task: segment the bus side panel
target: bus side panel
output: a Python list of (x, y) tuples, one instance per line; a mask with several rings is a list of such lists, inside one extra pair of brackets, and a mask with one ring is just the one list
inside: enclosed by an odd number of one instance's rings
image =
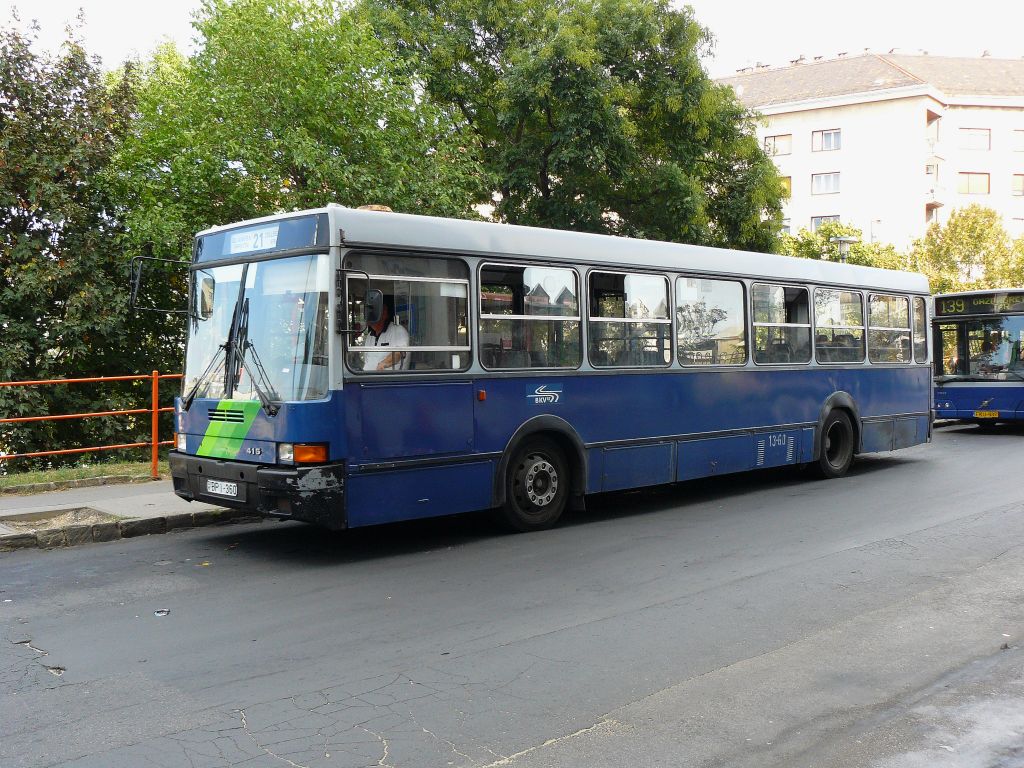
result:
[(890, 419), (871, 421), (864, 421), (862, 427), (862, 452), (866, 453), (891, 451), (893, 447), (894, 429), (894, 420)]
[(347, 492), (348, 524), (350, 528), (468, 512), (487, 508), (491, 505), (494, 462), (482, 461), (397, 471), (382, 471), (349, 475)]
[(673, 479), (675, 460), (675, 444), (668, 442), (649, 445), (618, 448), (605, 448), (603, 452), (603, 466), (601, 491), (609, 491), (671, 483)]
[(350, 436), (351, 445), (361, 460), (381, 460), (449, 454), (467, 454), (473, 450), (473, 383), (466, 381), (428, 383), (390, 383), (350, 385), (346, 391), (354, 397), (350, 407), (360, 411), (360, 434)]
[(754, 452), (751, 434), (744, 435), (688, 440), (679, 442), (679, 459), (677, 468), (676, 479), (682, 481), (710, 476), (744, 471), (752, 468)]

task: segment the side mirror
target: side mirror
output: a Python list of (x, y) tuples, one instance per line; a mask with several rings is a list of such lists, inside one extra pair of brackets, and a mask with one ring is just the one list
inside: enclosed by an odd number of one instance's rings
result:
[[(189, 310), (183, 309), (162, 308), (154, 305), (161, 300), (159, 288), (167, 288), (170, 269), (162, 265), (169, 265), (173, 268), (184, 270), (188, 269), (189, 263), (184, 261), (151, 257), (136, 256), (131, 259), (129, 266), (129, 280), (130, 284), (129, 307), (136, 312), (145, 311), (163, 314), (188, 314)], [(153, 262), (160, 265), (155, 277), (150, 277), (148, 281), (144, 281), (143, 273), (146, 262)]]
[(214, 305), (215, 283), (213, 277), (208, 276), (202, 278), (199, 288), (199, 317), (203, 320), (207, 320), (212, 316)]
[(381, 290), (377, 289), (369, 289), (366, 294), (364, 308), (364, 320), (367, 325), (371, 325), (377, 323), (381, 320), (383, 313), (383, 294)]

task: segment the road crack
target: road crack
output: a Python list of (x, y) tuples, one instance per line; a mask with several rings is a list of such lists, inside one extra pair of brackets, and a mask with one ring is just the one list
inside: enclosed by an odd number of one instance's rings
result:
[(361, 725), (354, 726), (377, 738), (381, 744), (383, 749), (383, 754), (377, 764), (381, 768), (395, 768), (391, 764), (387, 763), (390, 749), (388, 741), (384, 736)]
[(285, 757), (278, 755), (259, 742), (258, 738), (250, 731), (248, 727), (244, 710), (238, 710), (243, 730), (251, 739), (258, 748), (268, 755), (285, 763), (293, 768), (308, 768), (310, 767), (296, 763)]
[(552, 738), (540, 744), (502, 758), (496, 761), (480, 767), (481, 768), (496, 768), (509, 765), (520, 757), (571, 739), (605, 728), (621, 724), (616, 720), (605, 718), (593, 725), (563, 736)]

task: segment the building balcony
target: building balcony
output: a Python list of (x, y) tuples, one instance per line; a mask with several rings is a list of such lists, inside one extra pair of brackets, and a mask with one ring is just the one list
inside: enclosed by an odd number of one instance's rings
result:
[(925, 146), (926, 162), (933, 163), (946, 159), (947, 155), (947, 150), (946, 143), (940, 139), (930, 138), (925, 138)]
[(927, 183), (925, 187), (925, 204), (926, 208), (936, 208), (941, 207), (947, 203), (948, 199), (948, 189), (943, 185)]

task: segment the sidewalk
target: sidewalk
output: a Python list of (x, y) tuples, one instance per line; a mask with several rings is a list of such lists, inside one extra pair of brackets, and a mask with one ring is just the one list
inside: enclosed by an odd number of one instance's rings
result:
[(242, 512), (195, 502), (189, 503), (174, 495), (171, 480), (88, 487), (26, 495), (0, 495), (0, 551), (23, 548), (67, 546), (134, 536), (165, 532), (169, 530), (218, 523), (247, 516)]

